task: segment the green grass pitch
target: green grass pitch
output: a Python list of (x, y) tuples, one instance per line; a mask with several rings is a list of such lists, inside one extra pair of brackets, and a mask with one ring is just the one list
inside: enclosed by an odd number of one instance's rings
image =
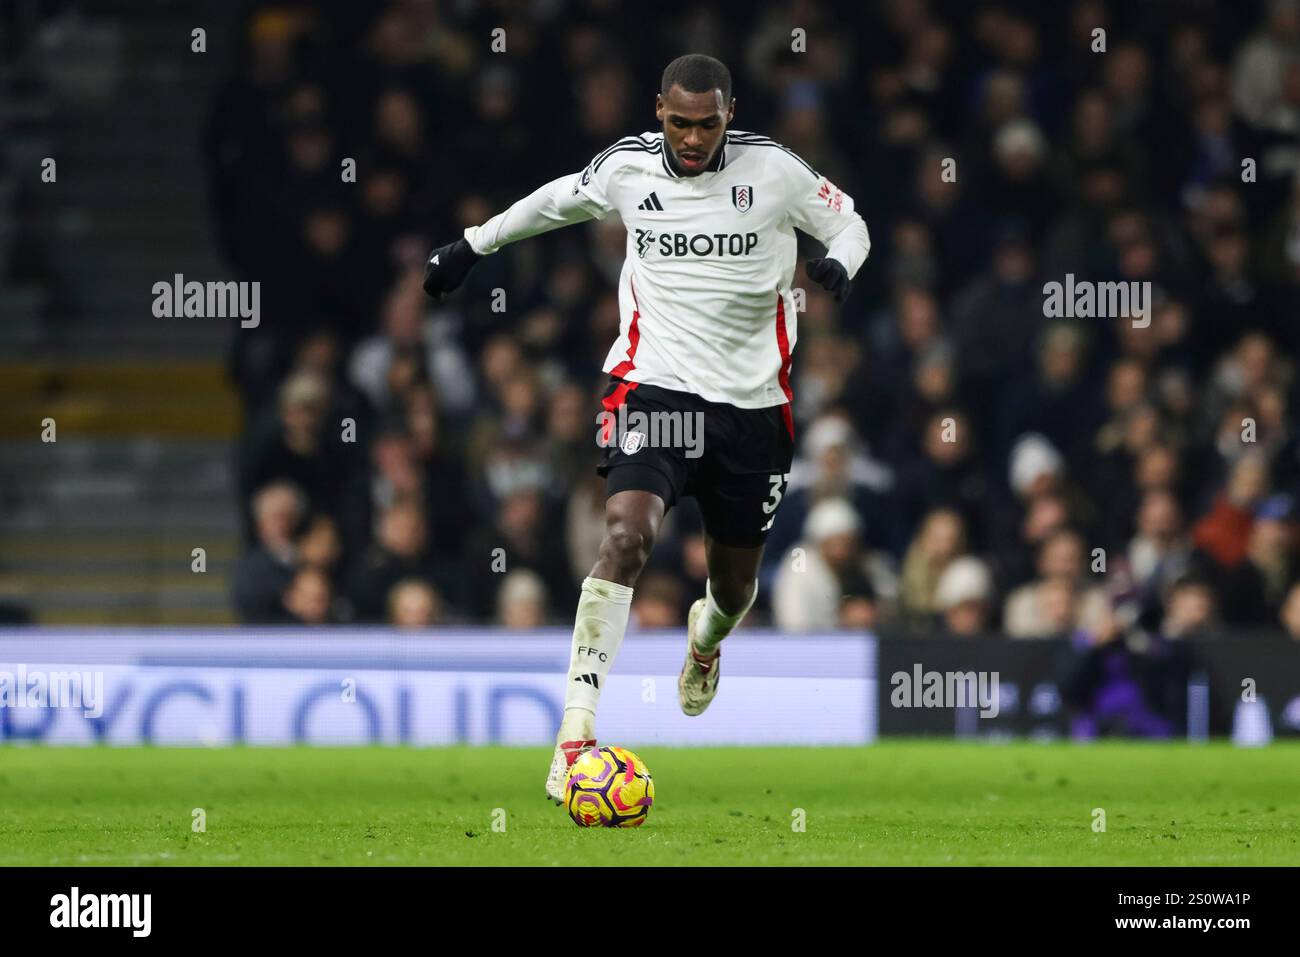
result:
[[(1300, 865), (1300, 747), (1293, 743), (1246, 751), (1223, 744), (1001, 744), (893, 741), (863, 748), (673, 748), (632, 745), (651, 768), (658, 794), (647, 824), (638, 830), (582, 830), (541, 796), (550, 750), (533, 748), (369, 748), (95, 749), (0, 746), (0, 865), (694, 865), (1056, 865)], [(1105, 811), (1105, 833), (1093, 831), (1095, 808)], [(191, 828), (198, 807), (206, 813), (206, 832)], [(804, 810), (806, 829), (795, 831), (796, 808)]]

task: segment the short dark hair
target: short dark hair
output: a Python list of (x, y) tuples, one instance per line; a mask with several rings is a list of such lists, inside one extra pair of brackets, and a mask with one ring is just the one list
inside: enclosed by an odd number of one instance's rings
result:
[(720, 61), (704, 54), (688, 54), (675, 59), (666, 68), (662, 76), (661, 94), (666, 96), (673, 85), (681, 86), (686, 92), (703, 93), (717, 89), (721, 91), (724, 105), (730, 103), (732, 96), (732, 84), (730, 70)]

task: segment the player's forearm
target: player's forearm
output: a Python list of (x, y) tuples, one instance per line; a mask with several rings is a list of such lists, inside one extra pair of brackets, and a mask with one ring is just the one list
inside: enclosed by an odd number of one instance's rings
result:
[(483, 254), (491, 253), (508, 244), (565, 226), (591, 219), (594, 215), (577, 203), (570, 187), (572, 176), (566, 176), (549, 182), (481, 225), (465, 228), (464, 237), (476, 253)]
[(826, 244), (828, 250), (826, 258), (835, 260), (843, 265), (850, 279), (854, 278), (857, 272), (869, 254), (871, 244), (868, 229), (860, 215), (854, 212), (849, 223)]

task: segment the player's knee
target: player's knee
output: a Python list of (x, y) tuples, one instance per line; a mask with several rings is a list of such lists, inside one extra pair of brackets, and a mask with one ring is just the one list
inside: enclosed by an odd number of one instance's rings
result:
[(628, 521), (615, 521), (608, 526), (601, 549), (601, 557), (613, 565), (623, 579), (633, 579), (638, 575), (648, 559), (653, 542), (653, 535), (648, 527), (639, 527)]

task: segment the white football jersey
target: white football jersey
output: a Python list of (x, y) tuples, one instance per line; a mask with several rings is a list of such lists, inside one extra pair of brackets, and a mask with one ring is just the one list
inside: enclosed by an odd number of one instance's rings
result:
[(765, 408), (790, 402), (790, 360), (798, 335), (792, 287), (796, 262), (796, 227), (821, 240), (852, 279), (870, 251), (869, 233), (850, 198), (791, 151), (763, 135), (729, 130), (707, 171), (694, 176), (677, 175), (668, 160), (662, 131), (624, 138), (596, 156), (583, 172), (552, 181), (485, 223), (465, 230), (465, 239), (482, 255), (508, 243), (562, 226), (617, 212), (627, 229), (627, 256), (620, 278), (621, 333), (607, 356), (603, 370), (631, 382), (650, 384), (745, 408)]

